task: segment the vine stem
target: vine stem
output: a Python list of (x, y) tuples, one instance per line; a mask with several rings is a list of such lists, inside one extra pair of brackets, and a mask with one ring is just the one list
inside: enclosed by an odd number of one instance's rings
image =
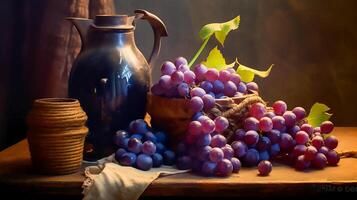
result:
[(207, 37), (204, 41), (201, 46), (196, 53), (189, 63), (188, 65), (190, 69), (191, 67), (197, 59), (202, 52), (206, 45), (207, 45), (208, 41), (209, 40), (211, 36)]

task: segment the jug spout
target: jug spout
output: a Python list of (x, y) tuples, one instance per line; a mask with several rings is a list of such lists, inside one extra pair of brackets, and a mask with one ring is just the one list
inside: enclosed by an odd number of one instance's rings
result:
[(82, 44), (82, 49), (84, 49), (84, 45), (86, 44), (87, 36), (87, 32), (90, 26), (93, 22), (93, 20), (91, 19), (82, 18), (70, 17), (65, 18), (70, 21), (76, 28), (80, 35), (81, 40)]

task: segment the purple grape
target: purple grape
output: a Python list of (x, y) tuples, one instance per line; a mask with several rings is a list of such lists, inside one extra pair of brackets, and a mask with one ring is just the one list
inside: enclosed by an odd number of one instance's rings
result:
[(155, 83), (151, 88), (152, 95), (153, 94), (159, 96), (163, 95), (164, 94), (164, 90), (160, 85), (159, 83)]
[(297, 144), (306, 144), (309, 140), (309, 135), (304, 131), (300, 131), (296, 133), (295, 138)]
[(338, 145), (338, 141), (336, 137), (334, 136), (330, 136), (328, 137), (324, 140), (324, 142), (326, 147), (330, 150), (331, 150), (335, 149)]
[(202, 124), (198, 121), (191, 121), (189, 124), (188, 128), (188, 132), (193, 135), (200, 135), (202, 132)]
[(209, 157), (212, 162), (216, 162), (216, 163), (220, 161), (224, 158), (224, 154), (222, 150), (220, 148), (216, 147), (215, 147), (213, 148), (212, 148), (209, 154)]
[(245, 119), (243, 123), (244, 127), (245, 130), (248, 131), (250, 130), (259, 131), (259, 122), (256, 118), (252, 117), (249, 117)]
[(237, 86), (237, 88), (238, 92), (242, 92), (240, 93), (246, 94), (247, 90), (246, 84), (242, 82), (240, 82)]
[(263, 132), (268, 132), (272, 130), (273, 128), (273, 123), (271, 119), (267, 117), (262, 117), (259, 121), (259, 126), (260, 130), (265, 131)]
[(132, 134), (130, 138), (129, 139), (133, 138), (137, 138), (138, 140), (142, 141), (143, 137), (143, 135), (141, 134)]
[(171, 82), (175, 85), (182, 83), (184, 80), (184, 76), (183, 72), (179, 71), (174, 71), (176, 72), (172, 73), (171, 78)]
[(206, 66), (202, 65), (203, 64), (199, 64), (194, 67), (194, 72), (196, 76), (196, 78), (199, 82), (200, 81), (204, 80), (204, 77), (207, 71), (207, 70)]
[(231, 147), (233, 148), (234, 152), (234, 156), (238, 158), (240, 158), (244, 157), (246, 153), (248, 150), (248, 149), (247, 145), (243, 142), (239, 141), (236, 141), (232, 143)]
[(208, 110), (213, 108), (215, 105), (215, 98), (208, 94), (205, 94), (202, 98), (204, 104), (204, 108)]
[(231, 81), (227, 81), (224, 85), (224, 89), (223, 91), (226, 96), (230, 97), (234, 96), (237, 91), (237, 88), (235, 84)]
[(296, 116), (293, 112), (289, 111), (287, 111), (283, 114), (283, 118), (285, 119), (285, 124), (287, 127), (291, 127), (295, 125), (296, 121)]
[(259, 139), (259, 135), (256, 131), (250, 130), (251, 131), (247, 131), (244, 138), (245, 143), (249, 146), (254, 146), (258, 143)]
[(207, 81), (204, 81), (200, 83), (200, 87), (205, 90), (206, 93), (208, 93), (212, 91), (213, 89), (213, 84), (211, 82)]
[(269, 160), (270, 159), (270, 155), (269, 155), (268, 151), (261, 151), (263, 152), (259, 152), (259, 161), (265, 160)]
[(156, 139), (157, 137), (157, 142), (165, 144), (167, 140), (167, 136), (164, 132), (160, 131), (156, 133), (155, 132)]
[(222, 97), (225, 97), (223, 93), (219, 93), (215, 95), (215, 98), (218, 99), (222, 99)]
[(142, 151), (145, 155), (146, 154), (150, 156), (153, 155), (156, 151), (156, 147), (154, 143), (150, 141), (147, 141), (143, 143), (142, 147)]
[(241, 82), (241, 77), (237, 74), (233, 73), (232, 75), (231, 73), (230, 81), (231, 81), (236, 84), (238, 90), (238, 87)]
[(178, 66), (177, 69), (179, 71), (183, 72), (184, 73), (190, 70), (189, 69), (189, 68), (187, 64), (182, 64)]
[(231, 160), (231, 158), (232, 158), (234, 154), (234, 150), (233, 149), (230, 145), (226, 144), (225, 146), (221, 148), (224, 154), (224, 158), (229, 159), (227, 160)]
[(315, 136), (314, 138), (313, 136), (311, 143), (315, 148), (319, 149), (324, 145), (324, 141), (322, 137), (320, 136)]
[(234, 141), (240, 141), (244, 140), (244, 139), (246, 132), (242, 129), (237, 129), (234, 134)]
[(125, 149), (121, 148), (119, 148), (115, 153), (115, 159), (118, 163), (120, 160), (120, 159), (124, 153), (127, 153)]
[(214, 80), (213, 83), (213, 87), (212, 91), (216, 94), (223, 93), (224, 89), (224, 85), (221, 81), (217, 80)]
[(150, 141), (154, 143), (158, 142), (157, 141), (157, 137), (150, 131), (149, 131), (145, 133), (144, 136), (144, 141)]
[(292, 149), (294, 144), (293, 138), (291, 137), (292, 136), (286, 133), (282, 133), (281, 135), (280, 146), (281, 150), (286, 151), (288, 151)]
[(202, 110), (204, 106), (204, 104), (202, 98), (201, 98), (197, 96), (193, 97), (192, 97), (189, 102), (189, 108), (194, 112), (198, 112)]
[(131, 153), (124, 153), (119, 159), (119, 163), (124, 166), (134, 166), (135, 163), (137, 158), (136, 155), (137, 154)]
[(285, 112), (287, 110), (287, 106), (285, 102), (280, 100), (275, 102), (274, 102), (272, 106), (274, 110), (274, 112), (277, 116), (278, 115), (282, 116)]
[(273, 125), (273, 129), (280, 130), (278, 131), (284, 132), (286, 131), (285, 120), (282, 116), (276, 116), (272, 118)]
[(299, 144), (295, 146), (293, 150), (293, 156), (296, 157), (301, 156), (299, 155), (304, 155), (306, 151), (307, 147), (304, 145)]
[(163, 161), (164, 165), (173, 165), (175, 162), (175, 153), (173, 151), (167, 150), (163, 153)]
[(226, 83), (224, 82), (230, 81), (231, 77), (231, 73), (229, 71), (225, 70), (221, 70), (220, 72), (219, 70), (219, 77), (218, 79), (223, 82)]
[(301, 156), (298, 156), (295, 162), (295, 167), (296, 169), (301, 171), (309, 168), (310, 164), (310, 161), (305, 159), (305, 156), (303, 155), (299, 155)]
[(327, 156), (327, 161), (329, 165), (336, 166), (340, 160), (340, 156), (339, 155), (336, 151), (332, 150), (331, 150), (327, 153), (326, 158)]
[(178, 67), (182, 65), (187, 65), (188, 64), (187, 60), (183, 57), (179, 57), (175, 59), (175, 66)]
[(275, 143), (277, 144), (272, 144), (270, 149), (270, 153), (269, 151), (271, 157), (273, 157), (277, 156), (280, 152), (280, 147), (279, 143)]
[(127, 133), (127, 132), (123, 130), (120, 130), (116, 132), (113, 139), (115, 144), (118, 146), (123, 146), (124, 140), (125, 139), (129, 137), (129, 133)]
[(146, 171), (149, 170), (153, 167), (153, 161), (151, 157), (145, 154), (141, 154), (137, 157), (136, 162), (136, 166), (138, 169)]
[(169, 89), (165, 91), (165, 95), (163, 96), (170, 98), (176, 98), (180, 97), (179, 93), (178, 92), (177, 87), (173, 87), (169, 88)]
[(272, 130), (271, 131), (267, 133), (267, 137), (270, 139), (271, 143), (276, 144), (274, 143), (279, 143), (280, 141), (280, 131), (274, 129)]
[(197, 159), (190, 159), (192, 160), (191, 167), (192, 172), (198, 173), (202, 172), (202, 167), (204, 162)]
[(204, 76), (206, 80), (213, 82), (213, 81), (218, 80), (219, 76), (219, 74), (218, 70), (213, 68), (209, 68), (205, 74)]
[(316, 148), (313, 146), (308, 146), (306, 149), (306, 150), (304, 154), (306, 160), (310, 160), (310, 161), (314, 159), (315, 159), (316, 156), (318, 152)]
[(327, 162), (327, 159), (325, 155), (321, 153), (317, 153), (315, 157), (311, 162), (312, 166), (317, 169), (322, 169), (326, 166)]
[(177, 88), (178, 92), (181, 97), (187, 97), (189, 93), (189, 87), (187, 83), (180, 83)]
[(305, 118), (306, 114), (306, 112), (304, 108), (300, 107), (296, 107), (291, 111), (294, 113), (296, 117), (296, 121), (299, 121)]
[(315, 127), (313, 131), (313, 133), (321, 133), (321, 128), (319, 127)]
[(320, 153), (324, 154), (326, 157), (329, 151), (329, 149), (327, 147), (323, 146), (317, 151)]
[(259, 120), (260, 119), (265, 116), (266, 110), (265, 105), (261, 103), (257, 103), (253, 104), (249, 110), (249, 112), (250, 116), (255, 118)]
[(241, 163), (239, 159), (234, 157), (230, 160), (231, 162), (233, 167), (233, 171), (231, 172), (235, 173), (238, 173), (240, 171), (241, 167)]
[(201, 97), (205, 95), (206, 93), (202, 88), (196, 87), (194, 88), (190, 91), (190, 93), (191, 97), (195, 97), (196, 96)]
[(145, 134), (148, 130), (148, 126), (146, 122), (142, 119), (138, 119), (133, 121), (129, 124), (129, 132), (134, 133)]
[(305, 131), (310, 137), (312, 135), (314, 128), (309, 124), (303, 124), (302, 126), (301, 124), (300, 130), (303, 131)]
[(248, 166), (256, 166), (259, 161), (259, 152), (257, 150), (253, 149), (249, 149), (246, 153), (244, 157), (244, 162), (242, 163)]
[(176, 167), (180, 170), (186, 170), (191, 168), (191, 158), (188, 156), (181, 156), (183, 157), (178, 158), (176, 162)]
[(223, 135), (219, 134), (215, 135), (214, 135), (211, 140), (211, 147), (217, 147), (221, 148), (225, 146), (227, 144), (227, 140), (226, 139)]
[(258, 167), (259, 175), (262, 176), (268, 176), (272, 170), (272, 165), (270, 161), (264, 160), (260, 162), (259, 161)]
[(265, 151), (269, 149), (271, 145), (271, 142), (269, 138), (265, 136), (264, 136), (260, 138), (258, 142), (256, 147), (258, 151)]
[(275, 113), (270, 111), (268, 112), (266, 112), (264, 116), (265, 117), (267, 117), (271, 119), (277, 115), (273, 114)]
[(157, 153), (153, 154), (151, 157), (153, 162), (153, 166), (154, 168), (161, 167), (161, 166), (163, 162), (163, 158), (161, 154)]
[(258, 85), (254, 82), (250, 82), (246, 84), (248, 90), (255, 91), (257, 91), (258, 93), (259, 89)]
[(205, 115), (201, 112), (196, 112), (192, 118), (194, 120), (198, 120), (201, 116)]
[(161, 76), (158, 83), (159, 83), (160, 87), (167, 90), (171, 88), (173, 85), (171, 78), (172, 77), (168, 75), (164, 75), (162, 76)]
[(168, 61), (167, 61), (165, 62), (164, 62), (161, 68), (161, 71), (162, 75), (170, 75), (174, 72), (176, 71), (176, 67), (172, 62)]
[(236, 70), (232, 67), (229, 67), (225, 69), (227, 70), (227, 71), (232, 74), (236, 74)]
[(297, 125), (293, 126), (289, 129), (289, 131), (290, 135), (293, 137), (295, 137), (296, 133), (300, 131), (300, 127)]
[(214, 121), (215, 123), (215, 129), (217, 132), (221, 132), (225, 131), (228, 127), (229, 126), (229, 122), (228, 122), (227, 118), (221, 116), (217, 116), (219, 117), (216, 117)]
[(129, 138), (128, 145), (128, 150), (131, 152), (135, 153), (139, 153), (141, 152), (142, 144), (140, 140), (136, 138), (131, 138), (130, 140)]
[(196, 76), (194, 72), (189, 70), (188, 70), (184, 72), (184, 82), (186, 82), (186, 83), (191, 85), (195, 83)]
[(201, 170), (204, 175), (208, 176), (212, 176), (216, 173), (217, 165), (215, 162), (207, 161), (203, 163), (202, 168)]
[(217, 163), (216, 175), (217, 174), (219, 176), (226, 177), (230, 175), (233, 171), (233, 166), (230, 160), (226, 159), (223, 159), (223, 160)]
[(204, 133), (208, 133), (208, 134), (212, 133), (215, 129), (215, 122), (209, 118), (205, 116), (205, 118), (201, 117), (198, 119), (199, 123), (200, 121), (202, 126), (202, 130)]
[(199, 136), (198, 137), (196, 143), (196, 145), (201, 146), (206, 146), (210, 144), (212, 139), (211, 135), (209, 134), (203, 134)]
[(328, 134), (332, 132), (334, 127), (334, 124), (330, 121), (325, 121), (320, 125), (321, 133), (324, 134)]
[(212, 149), (213, 148), (209, 146), (206, 146), (199, 148), (197, 154), (198, 159), (202, 160), (200, 161), (205, 161), (209, 159), (209, 154)]

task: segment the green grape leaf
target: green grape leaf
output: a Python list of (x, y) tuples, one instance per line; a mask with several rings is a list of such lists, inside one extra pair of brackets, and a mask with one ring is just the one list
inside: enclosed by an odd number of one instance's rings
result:
[(232, 67), (234, 66), (236, 62), (235, 61), (232, 63), (227, 65), (225, 59), (220, 51), (217, 46), (211, 50), (206, 60), (207, 61), (202, 62), (202, 64), (209, 68), (215, 68), (218, 70), (222, 70), (227, 68)]
[(199, 33), (200, 38), (203, 40), (207, 39), (208, 38), (212, 35), (215, 34), (216, 39), (217, 39), (223, 47), (224, 43), (224, 42), (227, 36), (230, 31), (235, 30), (239, 27), (240, 20), (240, 16), (238, 16), (233, 19), (229, 21), (221, 23), (214, 23), (208, 24), (202, 27)]
[(308, 123), (314, 127), (316, 127), (320, 126), (322, 122), (329, 120), (329, 118), (333, 115), (329, 113), (326, 112), (331, 109), (326, 105), (321, 103), (316, 103), (311, 107), (310, 112), (306, 119), (307, 119)]
[(241, 64), (237, 62), (239, 65), (236, 71), (241, 76), (241, 80), (245, 82), (250, 82), (254, 80), (255, 75), (257, 75), (263, 78), (268, 77), (274, 65), (273, 64), (265, 71), (261, 71), (250, 68)]

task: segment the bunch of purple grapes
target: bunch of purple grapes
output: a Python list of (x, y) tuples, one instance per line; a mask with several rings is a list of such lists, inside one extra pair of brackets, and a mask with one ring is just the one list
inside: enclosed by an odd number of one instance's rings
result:
[(173, 165), (175, 162), (175, 153), (172, 151), (167, 149), (165, 145), (167, 141), (167, 135), (163, 132), (159, 132), (153, 133), (152, 130), (145, 121), (141, 119), (138, 119), (131, 122), (129, 126), (127, 131), (123, 130), (117, 131), (114, 137), (114, 143), (117, 145), (118, 149), (115, 153), (115, 160), (120, 164), (124, 166), (130, 166), (135, 167), (142, 170), (149, 170), (153, 167), (159, 167), (162, 165)]

